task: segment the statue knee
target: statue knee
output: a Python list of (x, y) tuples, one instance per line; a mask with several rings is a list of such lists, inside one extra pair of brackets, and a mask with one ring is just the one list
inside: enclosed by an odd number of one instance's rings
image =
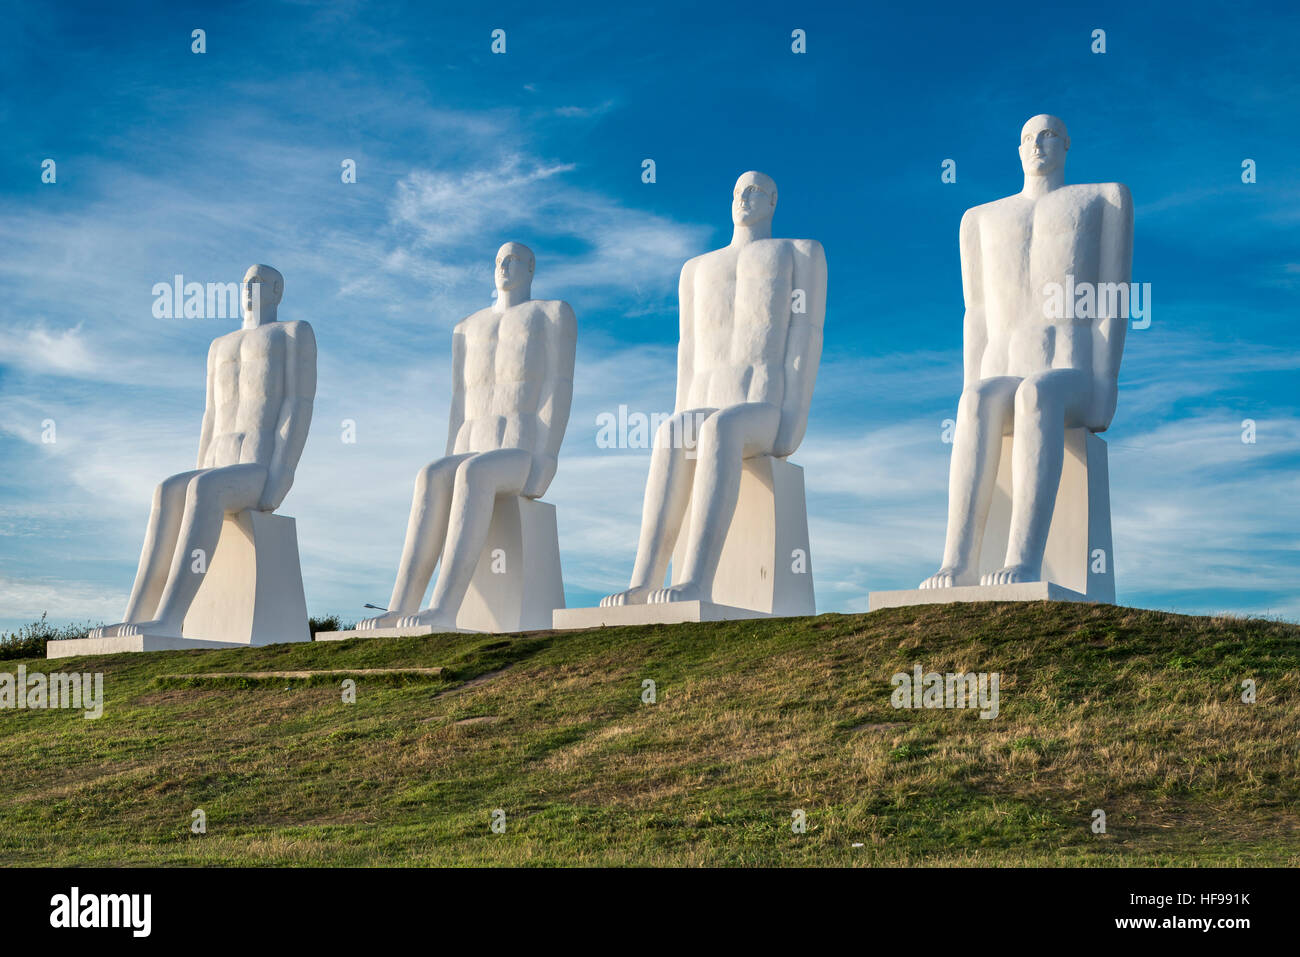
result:
[(739, 456), (741, 442), (741, 431), (737, 416), (725, 411), (710, 416), (701, 423), (698, 430), (697, 443), (698, 451), (703, 454), (724, 453), (734, 450)]
[(157, 485), (154, 492), (153, 503), (155, 507), (163, 506), (169, 501), (184, 495), (189, 485), (195, 477), (183, 475), (169, 476)]
[(415, 482), (416, 493), (422, 496), (435, 493), (441, 488), (449, 487), (453, 481), (459, 465), (463, 464), (444, 458), (428, 464), (418, 470)]
[(679, 449), (684, 448), (693, 443), (695, 430), (695, 422), (696, 416), (692, 413), (676, 413), (663, 421), (656, 430), (654, 448), (668, 448)]
[(421, 467), (417, 472), (415, 479), (415, 486), (417, 490), (422, 493), (427, 491), (435, 482), (439, 469), (439, 462), (434, 462)]
[(187, 508), (192, 509), (201, 504), (205, 505), (212, 501), (219, 491), (219, 483), (212, 473), (208, 472), (196, 476), (190, 479), (187, 485), (185, 499)]
[(1016, 390), (1015, 399), (1015, 407), (1017, 416), (1041, 416), (1045, 412), (1049, 402), (1048, 391), (1043, 388), (1041, 381), (1035, 376), (1022, 381)]
[(958, 413), (958, 419), (971, 419), (977, 415), (982, 404), (982, 394), (978, 386), (965, 388), (959, 398)]
[(152, 506), (156, 510), (162, 507), (164, 503), (171, 495), (175, 482), (170, 478), (159, 483), (154, 490), (152, 501)]
[(481, 456), (474, 456), (459, 463), (455, 470), (454, 485), (456, 490), (474, 490), (490, 479), (488, 463), (483, 460)]

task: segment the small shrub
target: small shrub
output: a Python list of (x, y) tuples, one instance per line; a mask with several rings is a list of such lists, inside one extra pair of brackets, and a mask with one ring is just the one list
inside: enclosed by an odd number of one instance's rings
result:
[(330, 632), (350, 630), (355, 628), (355, 623), (343, 623), (337, 614), (323, 617), (309, 617), (309, 629), (313, 642), (318, 632)]
[(0, 633), (0, 660), (45, 657), (47, 642), (54, 640), (61, 640), (85, 637), (90, 628), (95, 626), (90, 624), (55, 627), (47, 622), (47, 613), (43, 613), (40, 620), (31, 624), (21, 626), (17, 631), (7, 634)]

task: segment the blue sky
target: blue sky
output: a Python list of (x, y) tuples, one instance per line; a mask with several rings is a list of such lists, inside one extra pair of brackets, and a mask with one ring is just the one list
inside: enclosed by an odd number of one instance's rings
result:
[[(1129, 332), (1109, 446), (1119, 602), (1146, 607), (1300, 617), (1300, 334), (1296, 326), (1300, 270), (1299, 12), (1292, 3), (1011, 5), (715, 4), (491, 4), (259, 4), (32, 4), (10, 9), (0, 51), (0, 462), (0, 629), (35, 619), (117, 621), (129, 592), (154, 484), (193, 465), (203, 407), (206, 346), (238, 321), (153, 318), (153, 285), (179, 273), (192, 282), (232, 282), (254, 261), (274, 264), (287, 279), (281, 318), (310, 320), (320, 345), (320, 380), (311, 437), (283, 512), (297, 517), (309, 609), (354, 619), (390, 593), (416, 469), (444, 451), (452, 324), (490, 301), (492, 255), (503, 240), (527, 242), (538, 254), (534, 296), (569, 300), (580, 322), (574, 410), (549, 500), (557, 504), (568, 602), (579, 605), (625, 585), (634, 554), (648, 452), (596, 447), (597, 415), (611, 410), (669, 411), (674, 396), (677, 274), (685, 259), (728, 241), (730, 186), (744, 169), (767, 171), (780, 187), (775, 234), (820, 239), (830, 262), (825, 348), (806, 440), (793, 459), (805, 467), (819, 609), (865, 610), (868, 590), (910, 587), (937, 568), (944, 533), (948, 452), (940, 433), (961, 392), (961, 300), (956, 236), (962, 210), (1019, 190), (1018, 129), (1031, 114), (1056, 112), (1071, 129), (1067, 182), (1124, 181), (1135, 198), (1134, 280), (1152, 283), (1152, 327)], [(790, 52), (792, 29), (807, 31), (807, 54)], [(207, 53), (190, 53), (192, 29), (206, 30)], [(507, 53), (489, 52), (494, 28), (506, 30)], [(357, 183), (340, 182), (341, 161), (357, 161)], [(1244, 158), (1256, 160), (1258, 183), (1240, 182)], [(1090, 52), (1093, 29), (1106, 30), (1107, 53)], [(57, 161), (57, 183), (41, 183), (43, 159)], [(957, 161), (957, 183), (940, 182), (943, 160)], [(656, 160), (657, 183), (641, 182), (643, 159)], [(357, 443), (342, 442), (342, 420), (356, 420)], [(1244, 418), (1258, 423), (1255, 444), (1241, 442)], [(44, 420), (56, 422), (56, 442), (41, 442)]]

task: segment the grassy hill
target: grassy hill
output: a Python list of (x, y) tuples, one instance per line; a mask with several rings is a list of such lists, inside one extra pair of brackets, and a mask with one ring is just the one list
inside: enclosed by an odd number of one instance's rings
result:
[[(1109, 606), (1040, 603), (915, 607), (860, 615), (501, 636), (453, 636), (272, 646), (268, 648), (0, 662), (0, 671), (103, 671), (106, 705), (99, 721), (72, 711), (0, 711), (0, 859), (7, 864), (457, 865), (462, 864), (844, 865), (857, 864), (1300, 864), (1300, 626), (1263, 620), (1189, 617)], [(893, 709), (891, 676), (919, 663), (929, 672), (1000, 672), (1000, 715), (982, 721), (974, 711)], [(343, 703), (339, 683), (351, 673), (358, 683), (356, 704)], [(207, 834), (190, 833), (193, 810), (207, 813)], [(1107, 813), (1107, 834), (1090, 831), (1095, 807)], [(1258, 701), (1241, 702), (1241, 682), (1256, 680)], [(494, 809), (506, 811), (505, 834), (489, 829)], [(641, 702), (644, 679), (657, 685), (657, 704)], [(806, 811), (807, 832), (792, 833), (793, 810)], [(293, 677), (239, 677), (230, 672), (297, 672)]]

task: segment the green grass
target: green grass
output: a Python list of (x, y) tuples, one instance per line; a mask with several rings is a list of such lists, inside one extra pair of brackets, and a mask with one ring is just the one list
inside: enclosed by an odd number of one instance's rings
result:
[[(1289, 865), (1300, 863), (1300, 626), (1268, 620), (1188, 617), (1108, 606), (1041, 604), (921, 606), (860, 615), (501, 636), (467, 635), (4, 662), (0, 670), (103, 671), (106, 705), (99, 721), (65, 711), (0, 710), (0, 860), (10, 865), (476, 865), (848, 865), (852, 864)], [(929, 671), (1001, 673), (1000, 715), (983, 721), (974, 711), (894, 710), (890, 677), (917, 664)], [(215, 672), (396, 669), (357, 677), (356, 704), (342, 702), (340, 675), (287, 679), (196, 676)], [(1091, 833), (1092, 809), (1106, 810), (1108, 833)], [(1258, 682), (1255, 704), (1240, 701), (1245, 678)], [(207, 815), (207, 834), (191, 834), (192, 811)], [(657, 683), (657, 704), (640, 700), (646, 678)], [(498, 807), (508, 816), (504, 835), (488, 827)], [(807, 832), (792, 833), (793, 810), (806, 811)]]

